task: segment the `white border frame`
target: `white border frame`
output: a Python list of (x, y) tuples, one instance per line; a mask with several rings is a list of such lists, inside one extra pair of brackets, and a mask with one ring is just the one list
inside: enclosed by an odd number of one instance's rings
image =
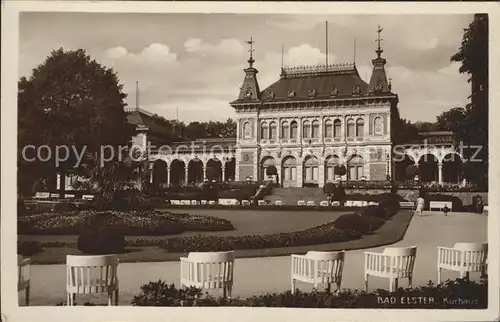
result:
[[(355, 3), (337, 2), (333, 3), (275, 2), (235, 2), (231, 4), (219, 2), (151, 2), (137, 1), (133, 2), (119, 1), (31, 1), (3, 0), (2, 5), (2, 66), (1, 152), (2, 156), (1, 179), (1, 272), (2, 317), (6, 322), (17, 321), (164, 321), (166, 316), (172, 321), (198, 321), (202, 320), (231, 321), (279, 320), (294, 321), (332, 321), (341, 319), (371, 321), (421, 321), (424, 314), (426, 321), (491, 321), (499, 319), (499, 238), (500, 234), (498, 214), (500, 210), (499, 198), (489, 198), (490, 214), (488, 220), (488, 233), (490, 246), (489, 285), (489, 308), (484, 310), (364, 309), (319, 309), (265, 308), (176, 308), (100, 307), (39, 307), (21, 308), (17, 306), (16, 272), (15, 261), (17, 236), (14, 228), (16, 224), (16, 179), (17, 131), (17, 96), (19, 35), (19, 11), (54, 11), (139, 13), (185, 13), (189, 12), (238, 13), (272, 13), (321, 14), (329, 11), (338, 14), (368, 13), (373, 14), (418, 14), (489, 13), (490, 39), (490, 120), (499, 119), (500, 93), (499, 85), (500, 29), (500, 6), (494, 2), (441, 3), (429, 2), (383, 3), (367, 2)], [(490, 121), (489, 133), (490, 148), (489, 193), (499, 196), (500, 171), (499, 150), (499, 129)]]

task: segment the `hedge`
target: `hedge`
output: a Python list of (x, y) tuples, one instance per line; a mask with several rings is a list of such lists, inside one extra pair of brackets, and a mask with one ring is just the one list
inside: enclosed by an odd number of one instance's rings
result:
[[(380, 289), (370, 292), (361, 291), (356, 289), (344, 289), (335, 294), (324, 291), (305, 292), (298, 290), (293, 294), (289, 291), (277, 293), (268, 293), (247, 298), (232, 298), (214, 297), (201, 289), (193, 287), (178, 290), (173, 284), (168, 284), (161, 280), (142, 285), (139, 293), (133, 297), (131, 304), (135, 306), (206, 306), (272, 307), (319, 308), (361, 308), (384, 309), (486, 309), (488, 305), (488, 279), (484, 278), (477, 282), (464, 279), (448, 280), (442, 285), (434, 285), (431, 281), (427, 285), (411, 288), (399, 288), (395, 293)], [(395, 304), (382, 300), (394, 298)], [(427, 299), (427, 301), (419, 303), (419, 299)]]
[(156, 241), (138, 239), (133, 242), (133, 246), (142, 246), (151, 245), (152, 242), (157, 242), (162, 249), (169, 253), (196, 252), (223, 251), (247, 249), (257, 249), (287, 247), (312, 245), (323, 244), (346, 241), (360, 238), (362, 234), (356, 230), (338, 229), (335, 225), (333, 221), (325, 224), (301, 231), (263, 235), (231, 236), (207, 236), (203, 235), (184, 237), (174, 237)]

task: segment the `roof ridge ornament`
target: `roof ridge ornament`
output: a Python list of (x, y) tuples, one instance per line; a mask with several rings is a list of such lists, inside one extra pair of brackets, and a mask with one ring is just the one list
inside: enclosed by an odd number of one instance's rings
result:
[(376, 51), (377, 55), (377, 58), (381, 58), (381, 54), (383, 53), (383, 49), (381, 47), (381, 42), (384, 40), (380, 37), (381, 35), (382, 30), (383, 32), (383, 28), (380, 27), (380, 25), (378, 25), (377, 32), (377, 40), (376, 38), (377, 43), (377, 47)]
[(253, 48), (253, 44), (256, 42), (253, 39), (253, 37), (250, 37), (250, 40), (248, 40), (244, 41), (248, 44), (249, 44), (250, 48), (248, 51), (250, 54), (250, 56), (247, 62), (249, 63), (250, 68), (253, 68), (253, 63), (256, 61), (253, 58), (253, 52), (256, 50)]

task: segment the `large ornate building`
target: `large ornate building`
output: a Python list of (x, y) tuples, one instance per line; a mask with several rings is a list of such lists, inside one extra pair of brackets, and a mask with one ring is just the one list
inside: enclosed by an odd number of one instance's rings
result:
[[(237, 111), (237, 127), (236, 180), (252, 177), (260, 180), (266, 177), (265, 169), (272, 165), (277, 168), (280, 181), (284, 187), (323, 186), (325, 182), (339, 179), (344, 180), (385, 180), (391, 177), (391, 150), (392, 146), (391, 125), (399, 119), (397, 94), (393, 93), (385, 71), (386, 60), (382, 56), (382, 50), (379, 43), (373, 63), (373, 69), (369, 84), (362, 79), (354, 63), (282, 68), (280, 79), (262, 91), (259, 87), (257, 73), (252, 55), (248, 61), (249, 65), (245, 70), (245, 77), (238, 98), (229, 104)], [(344, 165), (348, 173), (341, 177), (335, 173), (336, 165)]]
[[(237, 99), (230, 103), (237, 113), (237, 138), (197, 140), (193, 142), (170, 142), (172, 131), (164, 120), (139, 109), (129, 111), (129, 120), (136, 125), (138, 134), (132, 141), (143, 145), (153, 137), (156, 145), (167, 144), (171, 149), (153, 152), (154, 170), (153, 183), (174, 185), (200, 182), (208, 178), (225, 181), (230, 180), (242, 181), (247, 180), (261, 181), (269, 179), (266, 169), (273, 165), (277, 170), (276, 180), (284, 187), (323, 186), (326, 182), (339, 180), (359, 181), (409, 180), (404, 170), (411, 164), (420, 168), (419, 175), (421, 181), (441, 183), (460, 181), (459, 166), (463, 160), (453, 145), (453, 134), (448, 132), (422, 133), (415, 142), (401, 142), (397, 134), (400, 123), (398, 107), (398, 95), (392, 91), (392, 87), (385, 70), (386, 60), (383, 56), (379, 38), (370, 79), (367, 83), (361, 78), (355, 63), (282, 68), (279, 79), (264, 90), (260, 90), (252, 47), (243, 82)], [(346, 174), (339, 175), (338, 170), (344, 166)]]

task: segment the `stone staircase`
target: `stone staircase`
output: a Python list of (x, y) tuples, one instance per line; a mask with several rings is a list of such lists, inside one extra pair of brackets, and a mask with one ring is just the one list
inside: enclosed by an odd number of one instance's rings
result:
[(263, 198), (273, 204), (274, 204), (276, 200), (282, 200), (284, 205), (297, 205), (297, 201), (301, 200), (308, 201), (314, 201), (318, 206), (321, 201), (328, 200), (326, 196), (323, 192), (322, 188), (314, 188), (310, 187), (308, 188), (274, 188), (271, 194)]

